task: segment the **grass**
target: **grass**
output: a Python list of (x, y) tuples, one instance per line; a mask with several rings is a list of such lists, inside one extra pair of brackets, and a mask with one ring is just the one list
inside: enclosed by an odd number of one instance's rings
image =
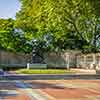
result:
[(16, 73), (19, 74), (61, 74), (74, 73), (74, 71), (67, 70), (63, 69), (28, 69), (30, 70), (26, 69), (19, 69), (21, 70), (17, 70)]

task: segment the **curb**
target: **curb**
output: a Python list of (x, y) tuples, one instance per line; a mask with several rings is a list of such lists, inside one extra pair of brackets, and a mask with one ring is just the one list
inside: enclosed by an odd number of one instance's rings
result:
[(89, 74), (91, 75), (87, 74), (88, 75), (84, 74), (85, 75), (77, 74), (66, 74), (58, 75), (60, 74), (53, 75), (55, 74), (48, 74), (50, 75), (46, 74), (42, 74), (41, 76), (41, 74), (27, 75), (13, 75), (9, 74), (11, 75), (2, 75), (1, 74), (0, 79), (4, 80), (2, 79), (7, 80), (56, 80), (69, 79), (99, 79), (100, 81), (100, 74)]

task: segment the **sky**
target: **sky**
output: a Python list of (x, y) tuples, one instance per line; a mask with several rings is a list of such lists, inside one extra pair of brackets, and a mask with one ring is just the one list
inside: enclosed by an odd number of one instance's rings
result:
[(6, 18), (4, 19), (9, 18), (14, 18), (15, 20), (16, 13), (16, 11), (17, 13), (20, 8), (20, 4), (18, 0), (0, 0), (0, 18)]

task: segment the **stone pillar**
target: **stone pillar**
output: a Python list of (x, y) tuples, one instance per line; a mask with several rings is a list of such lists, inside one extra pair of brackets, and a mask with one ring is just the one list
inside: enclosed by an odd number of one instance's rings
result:
[(93, 68), (96, 69), (96, 56), (97, 55), (93, 54)]
[(80, 62), (79, 64), (80, 60), (80, 58), (79, 60), (80, 56), (77, 56), (77, 62), (76, 60), (77, 64), (77, 68), (81, 67), (79, 66)]
[(67, 62), (67, 69), (71, 68), (70, 67), (69, 65), (70, 63), (70, 55), (68, 53)]
[(29, 63), (27, 63), (27, 69), (31, 68), (29, 67)]
[(87, 65), (86, 64), (86, 56), (84, 54), (84, 67), (85, 69)]

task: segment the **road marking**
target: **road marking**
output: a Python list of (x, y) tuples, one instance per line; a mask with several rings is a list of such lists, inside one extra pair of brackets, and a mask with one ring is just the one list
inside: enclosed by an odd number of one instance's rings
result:
[[(47, 96), (50, 100), (54, 100), (56, 99), (52, 96), (51, 96), (47, 93), (41, 90), (37, 90), (40, 92), (42, 93), (40, 94)], [(48, 99), (47, 98), (47, 100), (48, 100)]]
[[(38, 90), (36, 89), (30, 89), (34, 86), (29, 84), (30, 83), (23, 83), (22, 81), (16, 80), (11, 80), (13, 81), (7, 80), (1, 80), (0, 83), (4, 83), (2, 84), (7, 83), (15, 83), (17, 88), (21, 89), (21, 91), (26, 92), (26, 96), (27, 94), (31, 99), (32, 100), (48, 100), (48, 97), (43, 95), (43, 93), (42, 95), (40, 91), (36, 91)], [(1, 100), (2, 100), (1, 96), (0, 99)], [(35, 86), (33, 87), (35, 88)]]
[(18, 87), (22, 89), (22, 91), (26, 92), (29, 97), (31, 97), (31, 100), (48, 100), (48, 98), (46, 96), (42, 95), (41, 94), (38, 90), (37, 92), (35, 88), (34, 90), (30, 88), (34, 86), (31, 86), (31, 85), (27, 83), (23, 83), (22, 81), (16, 81), (17, 88)]

